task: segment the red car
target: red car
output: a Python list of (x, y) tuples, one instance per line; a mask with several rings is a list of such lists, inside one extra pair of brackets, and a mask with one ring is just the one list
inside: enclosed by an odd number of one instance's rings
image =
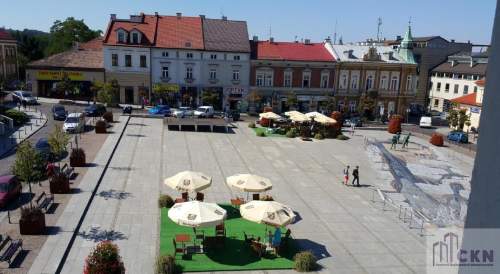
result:
[(8, 203), (10, 201), (16, 198), (20, 195), (22, 187), (20, 182), (15, 175), (8, 175), (6, 176), (0, 176), (0, 207), (5, 207)]

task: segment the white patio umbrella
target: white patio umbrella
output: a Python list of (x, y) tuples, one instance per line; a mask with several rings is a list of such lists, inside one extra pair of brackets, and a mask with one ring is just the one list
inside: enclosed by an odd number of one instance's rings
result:
[(334, 119), (324, 115), (320, 115), (322, 116), (317, 116), (315, 117), (315, 121), (322, 124), (334, 124), (338, 122)]
[(290, 119), (291, 120), (295, 122), (303, 122), (310, 121), (310, 118), (308, 117), (304, 114), (300, 112), (296, 111), (287, 111), (289, 112), (285, 112), (285, 115), (289, 117)]
[(285, 226), (293, 222), (296, 216), (291, 208), (287, 206), (277, 202), (273, 201), (252, 201), (245, 204), (240, 207), (240, 213), (243, 218), (257, 223), (265, 224), (273, 226)]
[(267, 112), (263, 113), (260, 113), (259, 116), (261, 118), (269, 119), (270, 120), (277, 120), (282, 118), (281, 116), (273, 112)]
[(226, 178), (227, 185), (233, 188), (235, 188), (245, 192), (262, 192), (272, 189), (272, 184), (270, 179), (256, 175), (250, 174), (237, 174)]
[(315, 111), (307, 113), (304, 115), (310, 118), (316, 118), (316, 117), (324, 115), (318, 112)]
[(196, 201), (189, 201), (191, 202), (177, 203), (168, 211), (168, 217), (173, 221), (178, 224), (183, 226), (194, 227), (212, 227), (220, 224), (226, 219), (227, 213), (223, 208), (214, 203), (208, 203)]
[(290, 111), (288, 111), (284, 113), (286, 117), (287, 116), (290, 117), (290, 116), (299, 115), (304, 115), (304, 114), (298, 111), (294, 110)]
[(204, 174), (199, 172), (189, 171), (184, 171), (178, 173), (175, 175), (164, 180), (164, 184), (165, 184), (173, 189), (184, 192), (198, 192), (207, 188), (212, 184), (212, 178)]

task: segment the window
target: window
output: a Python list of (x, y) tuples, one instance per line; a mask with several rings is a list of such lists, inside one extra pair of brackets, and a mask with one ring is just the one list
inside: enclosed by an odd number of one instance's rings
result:
[(148, 67), (147, 66), (147, 62), (146, 57), (145, 55), (141, 55), (140, 58), (140, 66), (144, 68)]
[(434, 107), (438, 107), (439, 105), (439, 99), (434, 99)]
[(366, 84), (366, 90), (371, 90), (373, 87), (373, 77), (374, 76), (370, 75), (367, 77)]
[(186, 68), (186, 79), (193, 79), (193, 69), (191, 67), (187, 67), (189, 68)]
[(448, 84), (447, 82), (445, 85), (445, 92), (449, 92), (450, 86), (449, 82)]
[(118, 66), (118, 54), (112, 54), (112, 66)]
[(292, 72), (290, 71), (285, 71), (284, 74), (284, 79), (283, 86), (286, 87), (291, 87), (292, 85)]
[(239, 70), (233, 70), (232, 79), (234, 81), (239, 81), (239, 74), (240, 74)]
[(463, 92), (463, 94), (468, 94), (469, 88), (469, 86), (468, 85), (464, 85)]
[(478, 88), (476, 87), (478, 86), (474, 86), (474, 90), (473, 88), (474, 93), (476, 93)]
[(406, 87), (406, 91), (411, 91), (412, 89), (412, 76), (408, 76), (407, 78)]
[(398, 90), (398, 77), (394, 76), (393, 76), (391, 80), (390, 89), (391, 90), (396, 91), (394, 90)]
[(169, 53), (167, 51), (163, 51), (162, 54), (163, 57), (169, 57)]
[(187, 59), (193, 59), (193, 53), (187, 53), (186, 56)]
[(347, 76), (348, 75), (344, 74), (341, 76), (340, 87), (341, 89), (345, 89), (347, 86)]
[(356, 90), (358, 89), (358, 77), (357, 75), (353, 75), (351, 78), (351, 89)]
[(328, 88), (329, 77), (328, 73), (324, 73), (323, 75), (322, 73), (321, 79), (321, 83), (320, 87), (323, 88)]
[(456, 84), (454, 86), (454, 94), (458, 94), (459, 90), (459, 86), (460, 85)]
[(217, 59), (217, 55), (215, 54), (211, 54), (210, 57), (211, 60), (216, 60)]
[(311, 78), (310, 72), (303, 72), (303, 78), (302, 87), (308, 87), (306, 88), (310, 87), (310, 76)]
[(118, 34), (118, 42), (121, 43), (125, 43), (125, 33), (123, 31), (119, 31)]
[(270, 73), (269, 73), (265, 75), (265, 84), (264, 82), (265, 86), (271, 87), (272, 85), (273, 87), (273, 75)]
[(169, 78), (169, 68), (168, 66), (164, 66), (163, 68), (162, 66), (162, 78)]
[(130, 55), (125, 55), (125, 66), (127, 67), (131, 67), (132, 65), (132, 56)]
[(209, 74), (209, 76), (210, 80), (214, 80), (217, 79), (217, 74), (216, 69), (212, 69), (214, 68), (210, 69)]
[(386, 77), (385, 75), (381, 77), (380, 84), (380, 89), (384, 89), (383, 90), (387, 89), (387, 75)]
[(139, 44), (139, 34), (137, 32), (133, 32), (135, 33), (132, 33), (132, 43), (135, 44)]
[(436, 86), (436, 90), (438, 93), (441, 89), (441, 82), (438, 82)]
[(238, 61), (240, 60), (240, 56), (238, 55), (234, 55), (233, 58), (233, 60)]
[(264, 75), (262, 74), (257, 74), (256, 77), (256, 86), (263, 86), (264, 82)]

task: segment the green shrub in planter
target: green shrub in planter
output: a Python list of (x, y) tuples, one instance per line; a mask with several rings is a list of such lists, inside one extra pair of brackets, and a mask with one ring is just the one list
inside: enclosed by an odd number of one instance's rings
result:
[(26, 206), (28, 207), (21, 207), (21, 217), (19, 221), (20, 235), (40, 235), (44, 233), (46, 228), (45, 219), (45, 214), (43, 214), (42, 210), (36, 207), (32, 207)]
[(313, 271), (317, 269), (317, 260), (315, 256), (309, 251), (298, 252), (294, 257), (294, 269), (299, 272), (306, 272)]
[(314, 136), (315, 139), (319, 140), (323, 140), (324, 138), (323, 134), (321, 133), (316, 133)]
[(96, 123), (95, 128), (95, 132), (98, 133), (107, 133), (106, 124), (107, 123), (103, 120), (98, 120)]
[(12, 119), (13, 119), (14, 124), (15, 126), (19, 126), (29, 121), (29, 118), (27, 114), (23, 112), (19, 111), (15, 109), (10, 109), (6, 111), (5, 111), (4, 115)]
[(266, 137), (266, 136), (265, 132), (261, 131), (260, 131), (256, 133), (257, 136), (262, 137)]
[(120, 255), (118, 247), (110, 241), (103, 241), (98, 244), (91, 252), (85, 261), (84, 274), (96, 274), (100, 273), (117, 274), (125, 274), (125, 268)]
[(113, 122), (113, 113), (108, 111), (109, 112), (105, 112), (102, 117), (106, 122), (111, 123)]
[(73, 149), (70, 155), (70, 166), (75, 167), (84, 167), (86, 164), (86, 156), (84, 150), (80, 148), (76, 149)]
[(171, 208), (174, 204), (175, 203), (172, 197), (168, 195), (164, 194), (160, 195), (158, 202), (160, 208), (166, 207), (167, 208)]
[(251, 128), (255, 128), (256, 127), (255, 122), (250, 122), (249, 124), (248, 122), (248, 127)]
[(175, 261), (175, 257), (171, 255), (163, 255), (158, 257), (157, 256), (155, 273), (158, 274), (168, 274), (181, 273), (180, 268), (176, 265)]
[(286, 131), (286, 137), (291, 138), (295, 138), (297, 136), (297, 132), (295, 128), (291, 128), (287, 133)]
[(350, 138), (349, 137), (342, 134), (339, 135), (335, 138), (338, 140), (349, 140)]

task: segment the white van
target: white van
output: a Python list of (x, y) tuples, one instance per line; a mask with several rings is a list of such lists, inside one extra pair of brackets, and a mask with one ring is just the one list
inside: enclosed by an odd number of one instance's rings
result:
[(194, 116), (198, 117), (199, 118), (213, 118), (214, 114), (214, 110), (213, 106), (199, 106), (194, 112)]
[(68, 133), (76, 133), (83, 132), (86, 124), (85, 115), (82, 113), (70, 113), (65, 120), (63, 126), (63, 130)]
[(420, 120), (420, 123), (419, 124), (421, 128), (428, 128), (432, 127), (432, 118), (428, 116), (422, 116)]

